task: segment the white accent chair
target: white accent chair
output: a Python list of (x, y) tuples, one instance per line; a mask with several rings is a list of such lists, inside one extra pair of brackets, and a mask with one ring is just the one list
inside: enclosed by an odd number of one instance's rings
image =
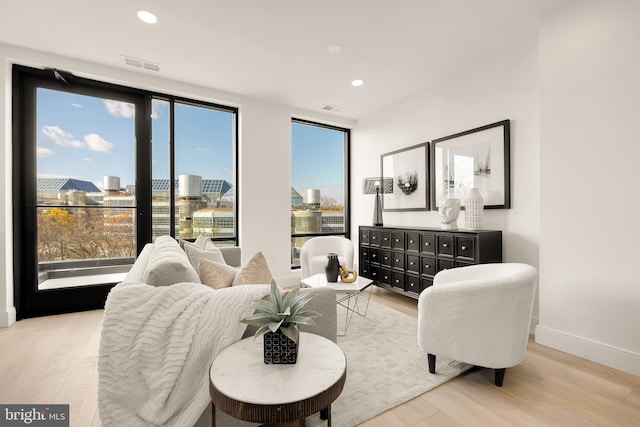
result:
[(300, 259), (302, 278), (306, 278), (319, 273), (324, 273), (324, 268), (328, 253), (337, 253), (340, 264), (349, 270), (353, 270), (354, 248), (351, 240), (340, 236), (319, 236), (309, 239), (302, 247), (300, 253)]
[(502, 387), (506, 369), (521, 363), (524, 358), (528, 342), (532, 312), (538, 277), (538, 271), (530, 265), (518, 263), (500, 263), (475, 265), (440, 271), (434, 278), (433, 286), (426, 289), (420, 294), (418, 305), (418, 345), (428, 356), (429, 373), (435, 373), (436, 356), (442, 356), (458, 361), (482, 367), (495, 369), (495, 386)]

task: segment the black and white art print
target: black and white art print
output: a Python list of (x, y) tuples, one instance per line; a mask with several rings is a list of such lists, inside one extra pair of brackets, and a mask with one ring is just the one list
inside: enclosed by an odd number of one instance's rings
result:
[(429, 143), (424, 143), (381, 155), (381, 176), (393, 178), (393, 192), (382, 194), (382, 206), (384, 211), (406, 211), (429, 210), (429, 176), (428, 169)]
[(432, 140), (431, 183), (431, 208), (437, 210), (444, 199), (449, 198), (459, 198), (463, 207), (467, 192), (471, 188), (478, 188), (484, 200), (484, 207), (491, 209), (510, 208), (510, 120), (506, 120), (445, 137)]

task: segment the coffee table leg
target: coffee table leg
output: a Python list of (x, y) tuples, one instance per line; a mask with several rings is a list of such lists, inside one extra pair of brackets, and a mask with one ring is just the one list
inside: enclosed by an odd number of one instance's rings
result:
[(211, 427), (216, 427), (215, 412), (216, 414), (215, 404), (212, 402), (211, 404), (212, 410)]

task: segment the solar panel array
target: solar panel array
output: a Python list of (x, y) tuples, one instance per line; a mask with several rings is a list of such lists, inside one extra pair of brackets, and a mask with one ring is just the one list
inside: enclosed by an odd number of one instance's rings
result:
[[(231, 184), (225, 180), (217, 179), (202, 179), (202, 193), (217, 193), (224, 194), (232, 188)], [(170, 180), (166, 179), (152, 179), (151, 185), (152, 191), (169, 191)], [(135, 193), (135, 185), (127, 185), (126, 188), (127, 192)], [(179, 184), (179, 180), (174, 180), (174, 190), (177, 191)]]
[(88, 193), (101, 192), (101, 190), (94, 184), (92, 182), (69, 178), (37, 178), (37, 188), (40, 190), (53, 190), (60, 191), (62, 190), (69, 191), (73, 190), (86, 192)]

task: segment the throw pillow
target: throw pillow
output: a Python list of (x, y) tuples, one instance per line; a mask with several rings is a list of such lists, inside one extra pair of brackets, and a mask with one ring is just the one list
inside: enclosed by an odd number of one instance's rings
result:
[(198, 271), (199, 276), (202, 283), (215, 289), (220, 289), (230, 287), (239, 269), (222, 263), (216, 262), (206, 259), (201, 259), (199, 264)]
[(265, 258), (261, 252), (257, 252), (246, 264), (243, 265), (233, 281), (232, 285), (253, 284), (270, 284), (273, 276)]
[(226, 264), (223, 256), (220, 250), (214, 245), (210, 242), (212, 246), (204, 245), (210, 249), (202, 249), (198, 247), (194, 244), (189, 243), (185, 243), (185, 251), (193, 267), (197, 269), (199, 266), (200, 260), (205, 259), (219, 263)]
[(262, 253), (258, 252), (240, 268), (231, 267), (223, 263), (213, 261), (206, 259), (201, 259), (199, 263), (198, 270), (199, 276), (202, 283), (214, 288), (218, 289), (234, 285), (251, 284), (270, 284), (273, 277), (270, 269)]

